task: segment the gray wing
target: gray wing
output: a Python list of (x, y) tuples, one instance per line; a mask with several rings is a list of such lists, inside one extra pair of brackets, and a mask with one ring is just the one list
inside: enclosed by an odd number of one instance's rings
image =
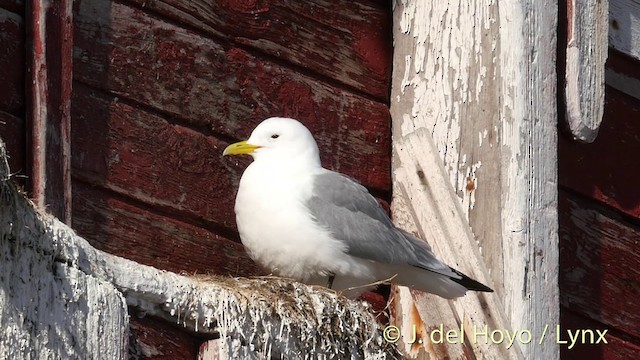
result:
[(419, 267), (449, 276), (456, 276), (447, 265), (438, 260), (432, 252), (428, 244), (395, 227), (384, 210), (374, 197), (370, 195), (366, 188), (355, 181), (341, 174), (328, 170), (316, 176), (311, 197), (307, 203), (308, 208), (315, 219), (319, 224), (330, 231), (334, 237), (344, 241), (348, 247), (348, 253), (353, 256), (391, 264), (407, 264)]

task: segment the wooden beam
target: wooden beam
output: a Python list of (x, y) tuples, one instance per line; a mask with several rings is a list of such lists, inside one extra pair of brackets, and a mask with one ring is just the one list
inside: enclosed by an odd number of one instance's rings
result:
[(70, 106), (71, 102), (73, 33), (72, 26), (72, 0), (60, 0), (50, 2), (32, 1), (28, 3), (28, 18), (27, 36), (31, 45), (28, 49), (27, 81), (28, 79), (27, 118), (30, 125), (30, 162), (31, 168), (29, 174), (31, 196), (40, 208), (45, 209), (65, 222), (70, 224), (71, 218), (70, 138)]
[[(398, 0), (394, 9), (394, 70), (391, 99), (394, 147), (393, 164), (394, 186), (393, 213), (398, 224), (417, 231), (433, 245), (436, 254), (450, 264), (488, 284), (497, 291), (493, 294), (469, 294), (450, 303), (451, 312), (435, 311), (426, 319), (426, 328), (450, 323), (454, 316), (456, 324), (487, 324), (491, 330), (528, 331), (542, 343), (536, 346), (517, 341), (507, 350), (505, 344), (461, 344), (479, 358), (558, 358), (558, 348), (550, 328), (558, 322), (557, 177), (556, 172), (557, 113), (556, 51), (557, 3), (550, 1), (523, 1), (499, 4), (489, 0), (471, 4), (461, 1), (443, 3)], [(439, 310), (447, 305), (435, 303)]]
[(640, 236), (640, 227), (628, 222), (609, 208), (598, 204), (591, 199), (586, 199), (574, 192), (562, 191), (560, 195), (560, 223), (561, 227), (560, 254), (563, 267), (560, 277), (560, 285), (562, 292), (562, 305), (575, 313), (580, 313), (615, 331), (619, 331), (640, 339), (640, 304), (637, 300), (640, 293), (640, 270), (636, 264), (640, 264), (640, 254), (635, 250)]
[(567, 22), (566, 57), (564, 73), (564, 93), (566, 124), (575, 140), (591, 143), (595, 140), (603, 117), (604, 109), (605, 81), (605, 67), (608, 51), (609, 5), (608, 0), (566, 0), (566, 8)]

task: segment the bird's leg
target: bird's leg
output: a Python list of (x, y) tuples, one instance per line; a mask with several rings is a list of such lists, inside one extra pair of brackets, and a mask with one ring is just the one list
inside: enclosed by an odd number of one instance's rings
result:
[(327, 288), (331, 289), (333, 284), (333, 282), (335, 278), (335, 274), (331, 273), (332, 274), (329, 274), (327, 285)]

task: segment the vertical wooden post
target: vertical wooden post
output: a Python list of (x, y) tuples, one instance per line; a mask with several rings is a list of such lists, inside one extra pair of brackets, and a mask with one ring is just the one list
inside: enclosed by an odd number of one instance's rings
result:
[(72, 50), (73, 46), (72, 33), (72, 0), (58, 0), (54, 1), (27, 1), (29, 21), (27, 34), (30, 45), (27, 56), (28, 62), (27, 88), (29, 93), (28, 98), (27, 115), (30, 125), (30, 140), (31, 168), (29, 172), (31, 195), (37, 205), (67, 223), (71, 221), (70, 137), (70, 109), (72, 82)]
[[(400, 226), (417, 232), (432, 244), (436, 253), (450, 264), (488, 284), (497, 291), (492, 294), (471, 293), (450, 303), (427, 295), (412, 295), (413, 306), (427, 331), (443, 324), (454, 329), (465, 323), (465, 342), (422, 345), (422, 351), (430, 352), (437, 347), (455, 357), (470, 350), (479, 358), (528, 358), (553, 359), (558, 357), (555, 330), (559, 314), (557, 278), (558, 271), (557, 194), (557, 100), (556, 54), (557, 4), (547, 0), (539, 1), (527, 0), (498, 3), (492, 0), (470, 3), (462, 1), (444, 2), (424, 2), (413, 0), (397, 0), (394, 5), (394, 69), (391, 99), (394, 146), (394, 189), (393, 210), (396, 221)], [(470, 329), (474, 324), (505, 332), (531, 334), (532, 340), (527, 343), (518, 339), (507, 349), (508, 343), (480, 337)], [(410, 314), (406, 307), (398, 306), (404, 315)], [(416, 357), (420, 353), (414, 345), (412, 350)]]
[[(561, 52), (558, 62), (564, 60), (564, 90), (564, 99), (566, 122), (566, 126), (571, 132), (574, 139), (585, 142), (593, 142), (597, 135), (604, 114), (605, 82), (605, 65), (608, 53), (609, 5), (609, 0), (566, 0), (566, 3), (561, 2), (561, 6), (566, 5), (567, 24), (566, 35), (566, 44), (560, 43), (559, 48)], [(566, 45), (566, 53), (562, 55), (562, 49)]]

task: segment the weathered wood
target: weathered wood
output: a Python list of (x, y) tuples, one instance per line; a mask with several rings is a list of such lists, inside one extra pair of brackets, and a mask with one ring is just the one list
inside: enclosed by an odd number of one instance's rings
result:
[(100, 93), (93, 94), (84, 88), (80, 88), (74, 93), (72, 139), (74, 146), (72, 162), (74, 176), (160, 209), (167, 209), (177, 216), (195, 217), (227, 230), (235, 228), (235, 216), (233, 210), (235, 193), (243, 168), (222, 158), (222, 150), (229, 144), (211, 136), (206, 136), (183, 126), (170, 124), (164, 119)]
[(637, 265), (640, 264), (640, 255), (637, 251), (640, 228), (608, 215), (591, 201), (587, 201), (572, 193), (561, 192), (559, 207), (560, 217), (560, 257), (563, 268), (560, 275), (561, 299), (563, 305), (575, 312), (579, 312), (607, 326), (640, 338), (640, 329), (637, 325), (640, 321), (640, 270)]
[(214, 134), (229, 139), (246, 138), (257, 123), (270, 116), (278, 115), (291, 116), (300, 119), (317, 135), (325, 164), (334, 169), (355, 177), (371, 188), (385, 192), (390, 191), (390, 160), (387, 155), (391, 142), (388, 109), (385, 105), (328, 85), (278, 64), (255, 57), (237, 47), (226, 49), (216, 42), (150, 16), (139, 10), (114, 2), (103, 0), (79, 1), (75, 22), (75, 79), (97, 88), (107, 89), (119, 97), (135, 101), (141, 107), (162, 113), (163, 117), (171, 119), (208, 134)]
[[(570, 310), (562, 309), (561, 314), (561, 324), (564, 334), (561, 340), (569, 342), (560, 346), (560, 350), (561, 358), (566, 359), (601, 360), (626, 360), (636, 358), (640, 352), (640, 345), (621, 338), (619, 333), (612, 332), (613, 329), (606, 327), (599, 323), (577, 315), (573, 314)], [(580, 334), (582, 330), (591, 330), (595, 333), (596, 329), (602, 331), (608, 330), (605, 338), (607, 343), (600, 342), (596, 344), (599, 339), (597, 333), (592, 343), (588, 332), (586, 336), (587, 342), (578, 341), (574, 347), (569, 350), (570, 342), (567, 330), (571, 330)]]
[[(409, 358), (434, 359), (465, 359), (468, 352), (464, 345), (467, 335), (457, 322), (456, 315), (448, 301), (432, 294), (416, 292), (404, 287), (395, 287), (390, 299), (392, 316), (393, 332), (387, 336), (393, 341), (399, 336), (396, 344), (405, 356)], [(439, 324), (434, 323), (430, 320), (435, 318), (444, 320)], [(447, 340), (446, 333), (452, 331), (452, 335)], [(445, 336), (440, 338), (439, 333)]]
[[(127, 314), (121, 296), (118, 307), (83, 305), (85, 298), (103, 305), (101, 297), (93, 298), (81, 288), (69, 287), (65, 293), (82, 309), (99, 309), (99, 321), (84, 317), (77, 323), (63, 323), (64, 316), (52, 316), (62, 311), (37, 311), (30, 299), (40, 289), (48, 289), (45, 283), (52, 283), (51, 270), (60, 271), (65, 268), (100, 283), (109, 282), (123, 294), (128, 304), (149, 315), (160, 317), (197, 333), (221, 336), (232, 359), (259, 355), (291, 358), (311, 353), (329, 357), (349, 354), (356, 358), (372, 358), (393, 357), (395, 349), (383, 340), (380, 327), (366, 305), (346, 299), (329, 290), (275, 278), (250, 279), (218, 277), (191, 278), (160, 270), (96, 250), (64, 224), (48, 215), (39, 214), (30, 201), (16, 191), (14, 186), (7, 180), (9, 171), (4, 156), (0, 156), (0, 243), (3, 247), (16, 245), (13, 250), (5, 252), (7, 259), (28, 252), (35, 253), (47, 260), (43, 269), (35, 272), (21, 271), (24, 277), (3, 276), (19, 284), (19, 298), (29, 301), (16, 309), (2, 305), (3, 312), (12, 311), (4, 328), (11, 332), (16, 324), (38, 330), (34, 323), (21, 321), (16, 312), (38, 313), (35, 324), (63, 324), (61, 330), (78, 329), (84, 337), (78, 337), (79, 341), (64, 338), (57, 343), (72, 355), (68, 356), (53, 354), (52, 358), (123, 358), (123, 337), (119, 335), (114, 343), (113, 330), (104, 336), (94, 336), (102, 330), (124, 329), (122, 318)], [(40, 300), (49, 304), (60, 304), (69, 308), (68, 298), (45, 292)], [(12, 351), (33, 351), (18, 345), (15, 338), (9, 336)], [(40, 287), (25, 286), (28, 279), (44, 279)], [(32, 266), (32, 257), (16, 260), (17, 266)], [(89, 348), (88, 356), (73, 356), (84, 348)], [(52, 344), (46, 336), (41, 336), (38, 344)], [(34, 358), (49, 358), (39, 354), (36, 347)], [(0, 294), (12, 293), (6, 285)], [(4, 154), (4, 144), (0, 141), (0, 153)]]
[(100, 250), (135, 261), (139, 263), (178, 273), (201, 274), (215, 274), (237, 276), (261, 275), (260, 271), (247, 255), (242, 245), (204, 228), (187, 223), (168, 216), (164, 216), (148, 209), (143, 209), (124, 201), (122, 197), (89, 186), (79, 181), (74, 181), (74, 216), (73, 227), (80, 235), (90, 239), (91, 244)]
[(303, 68), (305, 72), (313, 72), (332, 82), (339, 82), (372, 96), (383, 102), (388, 101), (391, 46), (389, 39), (390, 23), (388, 7), (366, 1), (288, 1), (280, 0), (265, 2), (185, 0), (163, 0), (159, 1), (127, 0), (140, 6), (145, 10), (188, 26), (212, 37), (255, 49)]
[(614, 50), (610, 50), (608, 58), (605, 77), (607, 85), (613, 88), (637, 99), (640, 99), (640, 64), (638, 60), (630, 57)]
[(619, 51), (640, 60), (640, 38), (638, 35), (640, 31), (640, 3), (633, 0), (610, 0), (609, 13), (609, 33), (608, 37), (610, 46)]
[(571, 133), (576, 140), (590, 143), (596, 138), (602, 119), (604, 110), (605, 80), (605, 64), (608, 52), (609, 0), (566, 0), (567, 10), (567, 32), (566, 55), (564, 77), (565, 120)]
[(129, 354), (131, 359), (142, 360), (164, 360), (187, 359), (196, 359), (201, 340), (185, 332), (180, 327), (173, 325), (169, 325), (164, 321), (142, 314), (141, 317), (136, 316), (136, 309), (131, 307), (132, 316), (130, 320)]
[(640, 101), (607, 86), (605, 116), (598, 137), (593, 144), (578, 144), (561, 137), (559, 141), (559, 181), (561, 185), (614, 207), (636, 218), (640, 218), (640, 188), (637, 184), (633, 171), (640, 168), (640, 157), (634, 155), (640, 153), (640, 122), (636, 120), (640, 117)]
[(72, 75), (72, 50), (73, 44), (72, 33), (72, 0), (60, 0), (52, 2), (28, 2), (28, 16), (27, 37), (30, 41), (27, 65), (28, 80), (27, 117), (30, 128), (30, 168), (29, 175), (31, 196), (39, 207), (45, 209), (64, 221), (70, 224), (71, 208), (70, 144), (70, 110)]
[[(556, 42), (557, 4), (550, 1), (532, 1), (498, 4), (494, 1), (441, 3), (440, 2), (397, 1), (394, 10), (394, 71), (391, 100), (394, 144), (394, 215), (406, 213), (398, 222), (402, 227), (406, 218), (410, 217), (444, 260), (482, 281), (491, 276), (496, 294), (471, 294), (453, 303), (458, 322), (462, 322), (468, 312), (484, 314), (473, 318), (472, 323), (490, 319), (490, 328), (500, 323), (495, 316), (504, 310), (507, 315), (503, 326), (511, 330), (527, 330), (534, 334), (541, 335), (546, 325), (558, 322), (557, 255), (556, 170)], [(505, 355), (496, 353), (505, 349), (500, 346), (480, 344), (469, 348), (483, 357), (496, 358), (515, 356), (520, 349), (526, 358), (558, 358), (558, 346), (551, 340), (541, 346), (517, 343)], [(428, 208), (441, 206), (432, 203), (436, 194), (453, 189), (463, 212), (439, 212), (439, 217), (430, 217)], [(437, 181), (435, 174), (443, 165), (448, 174), (448, 182)], [(427, 155), (431, 141), (439, 155), (433, 161)], [(426, 319), (427, 327), (447, 321), (434, 317)], [(475, 239), (463, 219), (467, 216)], [(482, 258), (490, 271), (485, 273)], [(401, 147), (414, 143), (408, 150)]]
[(10, 7), (9, 4), (0, 4), (0, 42), (2, 49), (0, 53), (0, 85), (0, 110), (11, 114), (15, 116), (23, 116), (25, 100), (24, 90), (25, 78), (25, 43), (24, 35), (25, 29), (23, 16), (19, 13), (15, 13), (2, 8), (5, 7)]
[[(457, 197), (450, 185), (437, 150), (428, 132), (422, 127), (394, 142), (393, 156), (398, 166), (393, 173), (395, 181), (394, 217), (397, 223), (404, 225), (406, 217), (412, 217), (421, 238), (428, 239), (438, 257), (464, 273), (481, 282), (492, 286), (487, 269), (477, 247), (477, 242), (472, 234)], [(451, 325), (452, 318), (458, 322), (457, 329), (461, 323), (467, 329), (465, 335), (472, 340), (447, 343), (446, 347), (459, 348), (448, 350), (437, 350), (435, 356), (442, 352), (455, 354), (464, 352), (467, 345), (468, 351), (481, 358), (521, 359), (522, 355), (519, 347), (508, 348), (503, 344), (477, 341), (474, 332), (487, 326), (492, 330), (507, 329), (511, 327), (498, 296), (492, 293), (470, 293), (448, 304), (451, 310), (447, 310), (443, 300), (433, 303), (438, 312), (420, 311), (420, 308), (431, 306), (431, 301), (422, 303), (414, 304), (426, 329), (436, 328), (441, 324)], [(408, 321), (401, 324), (403, 328), (411, 327), (415, 323)], [(428, 341), (424, 346), (435, 346)], [(405, 321), (412, 317), (402, 316)], [(434, 297), (424, 297), (425, 301)], [(411, 306), (401, 306), (405, 309)], [(399, 301), (404, 301), (400, 296)]]

